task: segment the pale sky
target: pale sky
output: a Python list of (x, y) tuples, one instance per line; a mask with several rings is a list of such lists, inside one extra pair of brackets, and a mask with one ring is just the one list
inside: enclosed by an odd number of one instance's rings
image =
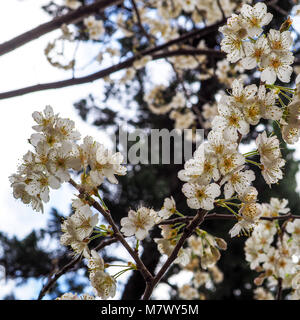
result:
[[(0, 230), (9, 234), (22, 238), (33, 230), (46, 226), (51, 206), (57, 208), (60, 213), (69, 214), (70, 203), (75, 191), (70, 186), (65, 184), (58, 190), (51, 190), (50, 200), (44, 207), (44, 214), (37, 213), (13, 197), (8, 177), (16, 171), (17, 165), (21, 163), (22, 157), (30, 147), (27, 140), (33, 132), (31, 126), (35, 124), (31, 116), (34, 111), (42, 111), (46, 105), (51, 105), (56, 113), (74, 120), (77, 128), (83, 136), (90, 135), (103, 144), (108, 145), (107, 137), (96, 128), (83, 121), (77, 114), (72, 104), (90, 93), (101, 95), (101, 81), (93, 83), (53, 90), (38, 92), (6, 100), (1, 100), (0, 105), (5, 111), (0, 118), (0, 128), (2, 153), (3, 155), (0, 159), (2, 169), (0, 173)], [(0, 91), (3, 92), (34, 84), (55, 81), (70, 78), (72, 73), (59, 70), (51, 66), (47, 61), (43, 53), (44, 49), (49, 41), (60, 35), (59, 31), (55, 31), (29, 43), (6, 55), (0, 57), (0, 68), (2, 76)], [(0, 5), (0, 28), (6, 32), (0, 32), (0, 44), (42, 23), (49, 21), (49, 16), (40, 8), (44, 4), (48, 4), (49, 0), (29, 0), (24, 1), (12, 0)], [(18, 299), (28, 299), (36, 297), (41, 284), (31, 280), (28, 285), (15, 288), (14, 281), (0, 282), (0, 299), (13, 290)], [(81, 65), (86, 65), (98, 53), (97, 48), (94, 44), (84, 44), (79, 49), (77, 55)], [(93, 63), (81, 73), (77, 73), (77, 77), (99, 69), (98, 63)]]
[[(44, 92), (39, 92), (6, 100), (0, 101), (0, 105), (5, 111), (0, 118), (1, 145), (2, 149), (0, 180), (0, 230), (12, 235), (22, 237), (29, 233), (32, 229), (46, 226), (48, 214), (51, 207), (56, 207), (61, 213), (69, 214), (70, 202), (65, 199), (72, 199), (74, 190), (66, 184), (62, 189), (51, 192), (50, 202), (45, 205), (45, 214), (36, 213), (30, 207), (26, 207), (21, 201), (17, 201), (13, 198), (8, 178), (10, 174), (15, 172), (18, 164), (20, 164), (22, 157), (28, 150), (30, 146), (26, 141), (33, 132), (31, 127), (34, 123), (31, 115), (35, 111), (42, 111), (47, 104), (51, 105), (56, 113), (60, 113), (62, 117), (68, 117), (75, 121), (77, 129), (84, 135), (93, 135), (98, 142), (104, 136), (95, 128), (85, 123), (77, 114), (73, 106), (74, 102), (86, 96), (91, 92), (96, 93), (101, 90), (101, 84), (96, 82), (90, 84)], [(58, 70), (49, 65), (43, 53), (45, 47), (49, 41), (54, 39), (59, 33), (55, 31), (0, 58), (0, 67), (2, 78), (0, 88), (1, 92), (33, 84), (64, 79), (72, 76), (64, 71)], [(3, 42), (21, 33), (49, 20), (49, 16), (41, 9), (41, 5), (49, 2), (45, 1), (28, 0), (24, 1), (11, 0), (0, 5), (0, 42)], [(36, 296), (32, 280), (27, 287), (21, 287), (16, 290), (18, 299), (27, 298)], [(1, 282), (0, 298), (9, 292), (14, 285), (11, 281), (4, 286)], [(79, 50), (79, 57), (85, 55), (85, 49), (90, 53), (94, 46), (88, 45)]]
[[(10, 235), (22, 237), (29, 233), (32, 229), (46, 226), (48, 214), (51, 207), (55, 207), (62, 213), (69, 214), (70, 201), (67, 199), (72, 199), (74, 190), (65, 184), (62, 189), (51, 192), (50, 202), (45, 205), (45, 214), (36, 213), (30, 207), (26, 207), (21, 201), (17, 201), (13, 198), (8, 178), (10, 174), (14, 173), (24, 154), (28, 151), (29, 145), (26, 141), (34, 131), (30, 128), (34, 123), (31, 115), (33, 111), (42, 111), (47, 104), (51, 105), (56, 113), (60, 113), (61, 117), (68, 117), (75, 121), (77, 129), (81, 132), (82, 136), (91, 135), (100, 142), (106, 144), (100, 131), (81, 120), (72, 104), (90, 93), (101, 94), (101, 82), (97, 82), (66, 88), (39, 92), (14, 98), (0, 101), (0, 107), (4, 110), (0, 119), (1, 149), (2, 149), (0, 160), (2, 170), (0, 172), (0, 231), (6, 232)], [(43, 51), (49, 41), (53, 40), (59, 33), (54, 31), (10, 53), (0, 57), (0, 67), (2, 78), (0, 86), (0, 92), (6, 91), (34, 84), (60, 80), (71, 77), (70, 73), (53, 68), (46, 60)], [(41, 9), (42, 5), (50, 2), (46, 0), (28, 0), (24, 1), (10, 0), (0, 4), (0, 43), (49, 20), (49, 16)], [(6, 283), (0, 280), (0, 299), (13, 289), (18, 299), (27, 299), (34, 298), (40, 285), (33, 281), (27, 285), (15, 289), (13, 281)], [(83, 44), (78, 51), (78, 58), (87, 63), (93, 55), (97, 55), (97, 48), (93, 45)], [(157, 74), (161, 80), (162, 62), (156, 63)], [(97, 64), (92, 64), (82, 74), (97, 70)], [(297, 146), (297, 158), (300, 159), (300, 147)], [(300, 19), (297, 17), (296, 24), (300, 27)], [(164, 298), (161, 294), (159, 298)]]

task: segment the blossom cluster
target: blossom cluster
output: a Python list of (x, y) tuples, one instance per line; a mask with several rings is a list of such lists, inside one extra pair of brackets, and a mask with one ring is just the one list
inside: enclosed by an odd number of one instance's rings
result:
[(300, 82), (299, 75), (296, 80), (296, 91), (291, 101), (285, 108), (283, 117), (280, 120), (282, 136), (285, 141), (290, 144), (294, 144), (299, 141), (300, 133)]
[[(90, 282), (94, 290), (96, 296), (101, 298), (105, 300), (111, 297), (113, 298), (116, 293), (116, 281), (114, 277), (108, 274), (105, 270), (106, 265), (100, 255), (95, 250), (91, 250), (91, 252), (88, 258), (87, 266), (89, 270), (89, 276)], [(87, 294), (83, 294), (79, 298), (77, 294), (70, 293), (66, 293), (59, 297), (55, 300), (95, 300), (95, 296)]]
[[(116, 26), (117, 34), (117, 38), (128, 37), (132, 37), (134, 45), (132, 50), (135, 51), (136, 35), (136, 26), (141, 22), (144, 31), (142, 37), (147, 33), (147, 38), (151, 40), (151, 44), (158, 44), (159, 40), (166, 42), (180, 36), (184, 21), (188, 23), (192, 21), (195, 26), (199, 26), (203, 23), (208, 26), (224, 19), (223, 15), (230, 16), (234, 11), (239, 11), (244, 3), (251, 3), (251, 0), (234, 1), (230, 0), (208, 0), (194, 1), (169, 0), (159, 1), (155, 0), (147, 1), (141, 0), (136, 2), (139, 18), (132, 7), (132, 14), (128, 14), (128, 10), (119, 10), (117, 16), (109, 22)], [(184, 100), (188, 100), (187, 97), (183, 97), (183, 92), (178, 92), (171, 103), (167, 102), (157, 103), (148, 102), (150, 110), (159, 114), (170, 112), (170, 118), (175, 121), (175, 127), (179, 129), (194, 127), (196, 120), (196, 116), (192, 110), (186, 104)], [(207, 66), (207, 55), (183, 55), (171, 57), (166, 59), (178, 74), (185, 70), (196, 70), (201, 65), (201, 73), (196, 75), (196, 79), (203, 80), (210, 78), (215, 74), (213, 68)], [(103, 79), (108, 82), (130, 85), (130, 81), (133, 80), (138, 70), (145, 67), (145, 65), (153, 59), (149, 54), (136, 59), (132, 67), (127, 68), (119, 79), (113, 79), (109, 76)], [(91, 15), (83, 20), (89, 39), (95, 40), (101, 40), (104, 30), (103, 21), (94, 15)], [(102, 41), (100, 51), (95, 60), (102, 64), (107, 56), (114, 58), (121, 58), (120, 50), (113, 48), (111, 41), (107, 44)], [(47, 59), (53, 66), (66, 69), (74, 69), (76, 61), (73, 59), (66, 59), (68, 63), (61, 63), (51, 58), (47, 52)], [(65, 5), (71, 9), (78, 9), (80, 2), (75, 0), (65, 0)], [(172, 51), (180, 48), (187, 49), (195, 49), (194, 47), (179, 44), (171, 46)], [(197, 49), (208, 49), (205, 41), (201, 40), (197, 46)], [(149, 95), (153, 96), (158, 90), (155, 88), (150, 90)], [(71, 43), (74, 38), (78, 39), (75, 30), (73, 33)], [(52, 52), (55, 44), (50, 43), (51, 50)], [(65, 54), (57, 53), (58, 58)]]
[[(217, 205), (225, 208), (235, 215), (238, 221), (230, 231), (231, 236), (235, 236), (242, 232), (248, 232), (256, 225), (263, 214), (261, 206), (257, 201), (257, 190), (252, 185), (256, 178), (254, 172), (248, 169), (249, 165), (258, 166), (266, 183), (270, 186), (283, 178), (283, 168), (285, 163), (280, 150), (280, 143), (278, 137), (272, 133), (270, 137), (265, 130), (257, 136), (256, 143), (257, 149), (242, 155), (238, 150), (239, 145), (244, 136), (248, 135), (251, 125), (258, 125), (262, 119), (273, 120), (280, 126), (283, 140), (290, 143), (298, 140), (299, 132), (299, 88), (293, 89), (272, 85), (275, 80), (269, 84), (264, 83), (266, 73), (261, 72), (261, 84), (257, 86), (253, 84), (244, 86), (242, 79), (237, 79), (232, 82), (230, 95), (222, 94), (216, 106), (218, 112), (213, 112), (210, 121), (212, 130), (208, 133), (207, 142), (201, 145), (196, 151), (193, 157), (185, 163), (184, 170), (179, 171), (178, 176), (184, 183), (182, 191), (187, 198), (187, 203), (190, 208), (195, 209), (213, 210)], [(221, 44), (221, 49), (228, 53), (227, 59), (232, 62), (236, 62), (240, 59), (245, 59), (243, 47), (250, 47), (262, 41), (273, 50), (277, 50), (275, 55), (293, 56), (289, 49), (292, 44), (291, 33), (283, 28), (279, 31), (271, 30), (267, 38), (261, 35), (263, 31), (262, 27), (271, 21), (272, 15), (267, 13), (266, 4), (258, 3), (254, 7), (244, 4), (239, 15), (234, 14), (220, 30), (225, 36)], [(225, 45), (229, 41), (236, 41), (240, 41), (239, 51)], [(247, 158), (260, 155), (260, 163)], [(288, 104), (282, 103), (281, 95), (287, 98)], [(223, 192), (225, 199), (217, 199)], [(274, 54), (268, 51), (265, 58)], [(260, 69), (262, 60), (257, 60)], [(238, 207), (237, 213), (231, 206)], [(279, 68), (281, 76), (284, 69)], [(227, 202), (234, 199), (228, 207)], [(291, 72), (288, 71), (287, 82)]]
[[(192, 278), (190, 282), (185, 284), (177, 290), (181, 299), (191, 300), (194, 299), (205, 299), (205, 295), (201, 292), (201, 288), (222, 282), (223, 280), (223, 274), (216, 265), (221, 256), (219, 250), (226, 250), (227, 246), (226, 242), (221, 238), (215, 237), (201, 229), (197, 229), (196, 234), (193, 235), (188, 239), (186, 248), (181, 248), (175, 261), (183, 270), (179, 272), (187, 272), (191, 274)], [(170, 255), (180, 236), (180, 227), (178, 227), (167, 225), (160, 225), (162, 238), (156, 238), (153, 240), (157, 243), (160, 254)]]
[(76, 206), (75, 213), (71, 215), (66, 219), (62, 222), (61, 229), (63, 233), (60, 240), (61, 244), (66, 246), (70, 246), (75, 253), (79, 255), (83, 254), (84, 257), (89, 258), (90, 254), (88, 246), (89, 238), (93, 232), (95, 227), (98, 223), (98, 214), (93, 214), (92, 210), (88, 204), (83, 204), (80, 200), (76, 201), (76, 199), (73, 203), (73, 207)]
[(84, 24), (88, 30), (89, 38), (93, 40), (98, 40), (100, 36), (104, 33), (105, 29), (104, 28), (103, 21), (101, 20), (96, 20), (94, 16), (89, 16), (89, 17), (84, 19)]
[[(76, 131), (74, 121), (61, 117), (53, 112), (53, 108), (47, 105), (43, 112), (34, 112), (32, 116), (36, 124), (32, 128), (37, 132), (32, 134), (29, 141), (34, 151), (28, 151), (23, 157), (23, 162), (18, 168), (17, 173), (10, 175), (10, 180), (14, 197), (26, 204), (30, 204), (34, 210), (43, 212), (43, 204), (49, 201), (50, 188), (59, 189), (62, 183), (70, 181), (72, 172), (82, 172), (79, 187), (81, 192), (101, 198), (98, 192), (98, 188), (107, 178), (110, 183), (116, 184), (119, 182), (114, 175), (126, 175), (126, 167), (122, 166), (123, 156), (119, 153), (114, 153), (109, 150), (89, 136), (85, 137), (82, 144), (78, 144), (80, 133)], [(95, 259), (95, 252), (91, 253), (88, 245), (94, 232), (94, 237), (111, 235), (111, 230), (103, 225), (98, 227), (98, 213), (93, 214), (90, 204), (87, 200), (79, 198), (73, 201), (74, 212), (62, 222), (61, 228), (63, 233), (60, 240), (61, 244), (71, 247), (75, 255), (82, 255), (88, 259)], [(114, 296), (116, 288), (114, 279), (98, 266), (90, 273), (91, 285), (95, 288), (96, 294), (104, 299)], [(77, 295), (67, 294), (59, 299), (79, 299)], [(82, 299), (90, 299), (90, 296), (83, 296)]]
[(234, 14), (227, 20), (227, 24), (219, 29), (224, 35), (221, 45), (221, 49), (227, 53), (227, 58), (230, 62), (235, 63), (241, 59), (242, 66), (246, 69), (252, 69), (258, 66), (262, 71), (261, 80), (269, 84), (273, 84), (277, 78), (283, 82), (289, 82), (291, 74), (293, 70), (291, 66), (294, 60), (292, 52), (290, 51), (293, 41), (290, 31), (284, 30), (277, 30), (271, 29), (266, 37), (263, 33), (263, 27), (267, 25), (271, 22), (273, 15), (267, 12), (267, 7), (265, 3), (260, 2), (252, 6), (244, 4), (239, 15)]
[[(152, 0), (147, 4), (141, 1), (138, 5), (140, 17), (153, 39), (158, 36), (168, 41), (180, 35), (174, 23), (170, 23), (184, 12), (197, 24), (204, 20), (210, 24), (222, 19), (223, 15), (231, 15), (226, 24), (218, 30), (225, 36), (221, 42), (221, 50), (227, 54), (227, 60), (219, 60), (216, 71), (206, 67), (207, 59), (206, 55), (176, 56), (167, 59), (179, 79), (184, 70), (201, 67), (203, 72), (197, 76), (197, 80), (206, 80), (215, 74), (222, 83), (231, 88), (228, 95), (220, 91), (218, 101), (212, 104), (206, 103), (203, 107), (204, 128), (211, 129), (205, 142), (198, 147), (193, 156), (178, 173), (178, 178), (184, 182), (182, 190), (189, 208), (204, 212), (204, 217), (218, 207), (234, 215), (236, 223), (229, 232), (232, 237), (244, 234), (250, 236), (245, 243), (246, 259), (251, 269), (260, 272), (254, 283), (259, 286), (255, 291), (255, 299), (273, 299), (272, 287), (280, 285), (285, 289), (290, 289), (290, 299), (300, 299), (300, 279), (299, 258), (300, 220), (291, 218), (281, 225), (276, 218), (289, 213), (286, 200), (271, 199), (270, 203), (259, 203), (258, 192), (253, 185), (256, 177), (250, 166), (258, 166), (267, 185), (271, 186), (283, 178), (285, 161), (282, 157), (279, 138), (273, 133), (259, 132), (255, 141), (257, 149), (243, 154), (239, 150), (241, 140), (250, 133), (251, 126), (256, 126), (263, 120), (273, 121), (279, 126), (283, 140), (291, 144), (296, 143), (300, 136), (300, 80), (296, 81), (296, 89), (276, 85), (274, 81), (290, 82), (294, 58), (291, 49), (293, 41), (289, 27), (289, 20), (278, 30), (270, 29), (267, 35), (263, 34), (263, 28), (271, 22), (273, 15), (267, 12), (267, 6), (260, 2), (251, 7), (242, 0), (240, 8), (235, 1), (226, 0), (215, 1)], [(43, 112), (33, 112), (34, 131), (29, 140), (33, 150), (26, 153), (16, 173), (9, 176), (14, 197), (31, 206), (34, 210), (43, 212), (43, 204), (49, 201), (50, 189), (59, 189), (64, 182), (72, 182), (71, 173), (80, 173), (80, 182), (77, 186), (81, 197), (73, 201), (74, 212), (62, 222), (60, 243), (71, 248), (74, 253), (87, 258), (90, 282), (97, 296), (105, 300), (116, 295), (116, 278), (125, 271), (136, 270), (136, 266), (130, 263), (120, 272), (112, 276), (105, 269), (110, 265), (105, 263), (96, 250), (90, 250), (89, 243), (94, 238), (114, 235), (111, 226), (99, 225), (99, 215), (93, 213), (89, 200), (93, 196), (100, 198), (102, 209), (109, 215), (109, 211), (101, 198), (98, 189), (106, 179), (113, 184), (119, 183), (115, 175), (126, 175), (122, 154), (112, 152), (88, 135), (79, 145), (81, 137), (72, 120), (59, 117), (48, 105)], [(212, 235), (197, 227), (179, 250), (174, 263), (193, 273), (191, 284), (186, 284), (179, 289), (179, 296), (184, 299), (205, 299), (199, 290), (203, 285), (222, 282), (223, 276), (217, 266), (221, 250), (227, 250), (227, 243), (221, 238)], [(140, 205), (136, 210), (130, 209), (127, 216), (121, 219), (118, 239), (134, 236), (137, 241), (134, 253), (138, 254), (139, 242), (145, 239), (156, 225), (161, 229), (161, 238), (153, 238), (160, 253), (170, 257), (190, 220), (177, 210), (175, 199), (171, 197), (165, 199), (160, 211)], [(184, 86), (173, 96), (167, 96), (168, 86), (156, 85), (143, 96), (151, 111), (157, 115), (168, 114), (176, 129), (195, 128), (198, 119), (193, 110)], [(91, 15), (83, 21), (90, 40), (98, 40), (105, 32), (103, 22)], [(149, 54), (136, 59), (120, 80), (119, 84), (126, 84), (153, 59)], [(125, 36), (132, 36), (132, 24), (137, 23), (136, 16), (129, 20), (120, 13), (116, 19)], [(243, 72), (255, 68), (260, 71), (260, 85), (249, 84)], [(74, 60), (65, 66), (49, 57), (55, 46), (55, 41), (46, 48), (45, 53), (50, 63), (55, 66), (69, 69), (74, 67)], [(74, 34), (64, 25), (59, 40), (74, 41)], [(89, 295), (78, 296), (72, 293), (67, 293), (58, 299), (95, 299)], [(77, 9), (80, 5), (79, 1), (66, 1), (65, 5), (71, 9)], [(166, 221), (174, 215), (180, 216), (182, 222), (172, 224)], [(104, 48), (111, 57), (119, 56), (120, 52), (112, 48)], [(150, 14), (152, 6), (157, 7), (157, 13), (162, 19)], [(197, 49), (207, 49), (205, 42), (201, 40)], [(96, 58), (102, 64), (103, 56), (102, 50)], [(266, 279), (269, 291), (261, 286)], [(259, 155), (259, 162), (251, 158)], [(232, 13), (240, 9), (240, 14)], [(180, 48), (176, 44), (172, 49)], [(234, 67), (228, 63), (235, 63)], [(192, 85), (189, 89), (193, 93)]]
[(74, 121), (66, 118), (59, 117), (58, 114), (54, 114), (52, 107), (47, 106), (43, 112), (33, 112), (33, 118), (37, 124), (32, 128), (37, 132), (31, 135), (29, 142), (35, 151), (28, 151), (23, 157), (23, 162), (18, 168), (17, 173), (10, 176), (11, 187), (15, 198), (20, 198), (24, 204), (31, 204), (34, 210), (43, 212), (43, 203), (48, 202), (50, 189), (59, 189), (62, 183), (70, 181), (71, 175), (71, 170), (76, 172), (83, 170), (81, 177), (81, 187), (88, 192), (92, 192), (98, 194), (97, 188), (104, 182), (105, 177), (113, 184), (119, 183), (114, 175), (122, 175), (126, 174), (126, 167), (122, 166), (123, 156), (119, 153), (113, 153), (101, 144), (95, 141), (89, 136), (85, 137), (81, 146), (77, 143), (80, 139), (80, 133), (76, 131)]
[[(262, 220), (254, 229), (251, 235), (245, 242), (245, 249), (246, 261), (250, 264), (250, 268), (260, 273), (254, 281), (257, 286), (261, 287), (264, 281), (266, 282), (266, 288), (270, 291), (269, 295), (258, 294), (262, 289), (256, 293), (259, 300), (265, 299), (269, 300), (271, 291), (278, 285), (278, 279), (282, 279), (282, 288), (289, 290), (291, 299), (299, 300), (300, 296), (299, 285), (300, 274), (299, 261), (300, 251), (299, 253), (300, 227), (300, 219), (291, 220), (286, 223), (278, 234), (279, 225), (275, 220)], [(284, 199), (282, 201), (272, 197), (270, 203), (265, 203), (261, 204), (264, 217), (273, 218), (290, 212), (289, 208), (287, 207), (288, 201)]]
[(114, 297), (116, 293), (116, 281), (114, 277), (109, 275), (105, 270), (105, 265), (103, 260), (95, 250), (91, 250), (91, 255), (88, 261), (89, 274), (89, 278), (92, 285), (97, 296), (101, 297), (103, 299), (107, 299), (110, 297)]

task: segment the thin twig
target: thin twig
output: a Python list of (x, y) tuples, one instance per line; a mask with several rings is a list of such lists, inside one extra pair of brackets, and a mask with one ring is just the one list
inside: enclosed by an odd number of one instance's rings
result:
[(225, 14), (222, 6), (220, 2), (220, 0), (216, 0), (217, 2), (217, 4), (221, 12), (223, 20), (224, 19), (226, 19), (226, 15)]
[(170, 266), (174, 261), (177, 257), (179, 251), (182, 247), (187, 238), (189, 238), (196, 228), (203, 222), (207, 212), (206, 210), (198, 210), (197, 214), (196, 215), (193, 219), (186, 227), (183, 231), (181, 238), (178, 241), (176, 245), (171, 254), (166, 261), (152, 281), (146, 283), (146, 288), (142, 299), (147, 301), (150, 297), (154, 289)]
[(277, 287), (276, 300), (281, 300), (282, 298), (282, 278), (278, 278), (278, 283)]
[[(173, 225), (177, 223), (187, 223), (193, 219), (195, 217), (191, 216), (188, 216), (184, 217), (180, 217), (162, 221), (157, 225)], [(231, 214), (227, 214), (211, 213), (212, 214), (208, 214), (205, 216), (205, 220), (213, 220), (218, 219), (223, 220), (221, 219), (230, 220), (235, 220), (236, 218), (235, 216)], [(290, 213), (287, 214), (278, 216), (270, 217), (260, 217), (260, 220), (273, 221), (278, 220), (299, 219), (300, 219), (300, 215), (294, 215)]]
[(151, 42), (151, 36), (148, 34), (143, 25), (141, 19), (138, 8), (137, 7), (135, 0), (131, 0), (132, 5), (134, 10), (137, 17), (138, 24), (141, 30), (141, 32), (145, 35), (149, 42), (150, 44)]
[[(81, 84), (88, 83), (101, 79), (111, 74), (123, 69), (131, 67), (136, 59), (141, 58), (141, 53), (139, 56), (135, 56), (117, 64), (84, 77), (72, 78), (71, 79), (34, 85), (6, 92), (0, 93), (0, 100), (6, 99), (31, 93), (46, 90), (53, 89), (57, 89)], [(224, 56), (224, 53), (216, 50), (202, 49), (177, 49), (179, 50), (167, 51), (162, 53), (152, 54), (152, 59), (155, 60), (162, 59), (167, 57), (183, 55), (194, 55), (203, 54), (220, 56), (220, 57)], [(148, 54), (149, 50), (145, 50), (142, 56)], [(152, 52), (159, 51), (157, 46), (158, 50), (151, 49)]]
[(109, 211), (105, 210), (102, 206), (84, 191), (74, 180), (70, 179), (69, 183), (79, 191), (79, 198), (83, 198), (89, 202), (90, 206), (94, 207), (98, 212), (102, 214), (107, 221), (111, 226), (114, 233), (114, 237), (119, 241), (120, 241), (127, 251), (135, 261), (137, 268), (141, 273), (147, 283), (153, 279), (152, 275), (142, 261), (139, 256), (137, 252), (133, 249), (130, 246), (116, 225)]
[(92, 4), (86, 6), (82, 6), (77, 9), (66, 14), (62, 16), (54, 18), (54, 19), (20, 35), (4, 43), (0, 44), (0, 56), (12, 51), (19, 47), (48, 33), (59, 28), (64, 24), (76, 23), (81, 20), (88, 15), (102, 11), (109, 6), (115, 5), (121, 3), (123, 0), (99, 0)]
[[(75, 258), (72, 260), (56, 273), (55, 273), (53, 277), (49, 277), (49, 280), (39, 293), (38, 300), (41, 300), (57, 281), (60, 277), (66, 273), (71, 269), (81, 260), (82, 256), (80, 254), (79, 256)], [(99, 243), (94, 249), (98, 251), (109, 245), (118, 241), (116, 238), (111, 238), (113, 239), (104, 240)]]

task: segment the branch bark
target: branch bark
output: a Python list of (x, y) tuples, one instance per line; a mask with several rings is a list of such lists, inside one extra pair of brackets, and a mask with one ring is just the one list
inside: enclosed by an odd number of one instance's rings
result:
[(179, 251), (182, 247), (187, 238), (189, 238), (193, 232), (204, 220), (207, 213), (207, 211), (205, 210), (198, 210), (197, 214), (184, 230), (182, 235), (172, 252), (165, 263), (161, 268), (157, 274), (153, 279), (153, 280), (147, 283), (143, 298), (142, 299), (147, 301), (150, 297), (154, 289), (170, 266), (174, 261), (177, 257)]
[[(41, 300), (57, 281), (59, 278), (70, 270), (81, 260), (81, 256), (78, 256), (72, 260), (56, 273), (54, 275), (52, 278), (50, 278), (46, 284), (39, 293), (38, 300)], [(113, 239), (104, 240), (97, 245), (94, 249), (98, 251), (107, 246), (118, 241), (117, 240), (116, 238), (111, 238)]]
[[(132, 66), (135, 60), (142, 56), (147, 55), (149, 50), (145, 50), (144, 53), (140, 54), (139, 56), (135, 56), (117, 64), (89, 75), (81, 77), (64, 80), (60, 81), (34, 85), (6, 92), (0, 93), (0, 100), (6, 99), (40, 91), (52, 89), (57, 89), (81, 84), (88, 83), (101, 79), (111, 74), (121, 70)], [(207, 49), (177, 49), (179, 50), (168, 51), (156, 54), (152, 54), (153, 60), (157, 60), (174, 56), (187, 55), (212, 55), (220, 57), (225, 57), (224, 53), (220, 51)], [(151, 49), (152, 52), (155, 49)]]
[(79, 197), (85, 199), (89, 202), (90, 206), (94, 207), (107, 221), (111, 226), (114, 233), (114, 238), (115, 238), (120, 242), (121, 242), (124, 247), (134, 260), (136, 264), (137, 268), (141, 273), (143, 277), (146, 282), (147, 283), (153, 279), (152, 275), (148, 270), (140, 258), (138, 252), (131, 248), (131, 247), (125, 239), (121, 232), (120, 232), (113, 219), (109, 211), (103, 209), (101, 205), (91, 197), (87, 194), (85, 192), (80, 186), (76, 184), (75, 180), (70, 179), (69, 183), (79, 191)]
[[(186, 216), (184, 217), (180, 217), (167, 220), (160, 222), (159, 225), (172, 225), (178, 223), (187, 223), (191, 221), (194, 217), (192, 216)], [(290, 213), (286, 213), (288, 214), (278, 216), (270, 217), (260, 217), (260, 220), (264, 220), (271, 221), (278, 220), (299, 219), (300, 219), (300, 215), (294, 215)], [(205, 216), (205, 220), (213, 220), (217, 219), (232, 220), (236, 220), (235, 216), (231, 214), (223, 214), (213, 213)]]
[(4, 43), (0, 44), (0, 56), (12, 51), (19, 47), (48, 33), (59, 28), (64, 24), (76, 23), (81, 20), (85, 17), (91, 14), (102, 11), (106, 8), (113, 5), (119, 4), (123, 2), (122, 0), (99, 0), (92, 4), (86, 6), (82, 6), (76, 10), (72, 11), (65, 15), (57, 17), (52, 20), (22, 34)]
[(142, 23), (139, 11), (136, 4), (135, 0), (131, 0), (132, 6), (137, 18), (138, 24), (140, 28), (142, 33), (145, 35), (149, 42), (150, 44), (151, 42), (151, 37), (147, 32), (144, 27)]

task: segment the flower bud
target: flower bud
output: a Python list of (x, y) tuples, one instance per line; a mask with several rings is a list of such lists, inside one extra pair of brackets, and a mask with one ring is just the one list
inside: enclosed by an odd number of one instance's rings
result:
[(291, 18), (289, 17), (288, 16), (287, 20), (284, 21), (280, 27), (280, 31), (281, 33), (285, 31), (288, 31), (289, 30), (292, 23), (293, 22)]
[(219, 248), (213, 247), (210, 248), (211, 250), (212, 255), (216, 262), (217, 261), (220, 259), (221, 255), (219, 250), (217, 249)]
[(215, 241), (219, 249), (224, 250), (228, 249), (227, 248), (227, 244), (225, 240), (221, 238), (215, 238)]

